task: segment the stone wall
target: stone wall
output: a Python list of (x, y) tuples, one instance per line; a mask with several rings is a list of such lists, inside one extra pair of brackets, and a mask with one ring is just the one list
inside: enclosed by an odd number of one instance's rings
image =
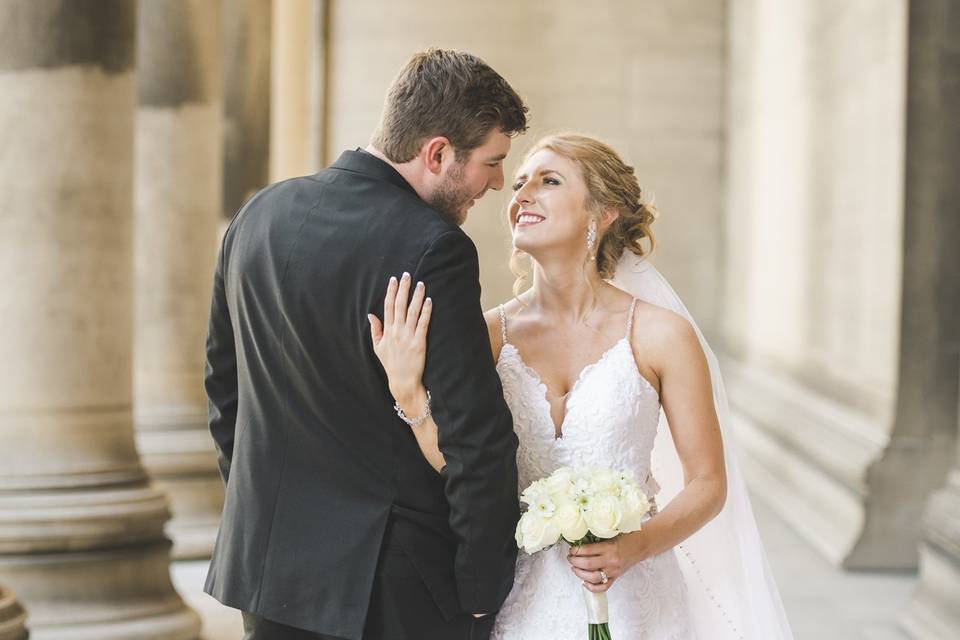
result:
[[(417, 50), (430, 46), (462, 49), (477, 54), (499, 71), (530, 104), (531, 128), (526, 136), (516, 139), (505, 169), (509, 176), (518, 165), (524, 149), (543, 133), (573, 128), (608, 139), (636, 168), (643, 188), (663, 212), (655, 227), (660, 244), (656, 259), (710, 334), (717, 323), (721, 227), (725, 62), (725, 3), (685, 0), (666, 3), (651, 0), (588, 4), (570, 1), (542, 5), (498, 0), (482, 3), (449, 3), (438, 0), (399, 3), (378, 0), (366, 2), (330, 2), (327, 29), (326, 163), (335, 159), (342, 150), (365, 145), (377, 124), (387, 86), (407, 58)], [(466, 229), (480, 247), (484, 307), (489, 307), (509, 297), (514, 277), (507, 267), (509, 240), (503, 217), (509, 193), (490, 193), (472, 210)]]

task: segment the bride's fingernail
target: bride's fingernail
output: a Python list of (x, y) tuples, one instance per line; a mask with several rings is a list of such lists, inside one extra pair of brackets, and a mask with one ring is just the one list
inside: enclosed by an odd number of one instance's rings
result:
[(404, 272), (402, 277), (403, 277), (404, 280), (406, 280), (410, 278), (410, 274), (408, 272)]
[(424, 288), (424, 284), (421, 280), (420, 282), (418, 282), (416, 286), (418, 290), (422, 290)]
[(425, 299), (425, 305), (431, 305), (432, 303), (432, 299), (428, 297), (428, 298)]

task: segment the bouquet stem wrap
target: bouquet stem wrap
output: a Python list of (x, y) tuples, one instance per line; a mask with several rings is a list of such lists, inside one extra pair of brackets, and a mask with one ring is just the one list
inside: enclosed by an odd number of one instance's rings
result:
[(609, 623), (608, 604), (607, 593), (595, 593), (585, 589), (583, 590), (587, 611), (588, 623), (592, 625), (605, 624)]
[(588, 640), (612, 640), (608, 624), (609, 620), (607, 592), (595, 593), (585, 589), (583, 591), (587, 611), (588, 625)]

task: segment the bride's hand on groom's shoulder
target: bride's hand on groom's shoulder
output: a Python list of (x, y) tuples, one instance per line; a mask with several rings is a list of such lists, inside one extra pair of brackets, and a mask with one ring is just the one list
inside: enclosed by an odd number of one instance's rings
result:
[[(642, 529), (631, 533), (620, 535), (610, 540), (571, 548), (567, 558), (574, 573), (583, 581), (585, 588), (596, 593), (605, 592), (623, 575), (639, 562), (646, 559), (650, 554), (646, 552), (647, 546)], [(606, 575), (607, 581), (603, 580)]]
[(432, 308), (432, 301), (426, 297), (426, 289), (422, 281), (413, 287), (413, 292), (411, 297), (411, 275), (405, 272), (400, 279), (391, 277), (384, 300), (384, 317), (382, 322), (375, 314), (368, 314), (373, 348), (386, 373), (390, 390), (396, 400), (402, 404), (405, 399), (411, 399), (420, 395), (426, 352), (427, 335)]

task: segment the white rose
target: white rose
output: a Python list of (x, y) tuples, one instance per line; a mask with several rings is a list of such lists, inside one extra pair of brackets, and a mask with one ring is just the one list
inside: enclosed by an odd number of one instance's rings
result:
[(594, 494), (618, 495), (620, 490), (620, 479), (619, 475), (608, 469), (595, 469), (590, 475), (590, 485)]
[(541, 518), (535, 513), (528, 511), (519, 519), (517, 536), (518, 546), (522, 546), (528, 554), (532, 554), (550, 546), (559, 540), (560, 534), (552, 519)]
[(569, 467), (563, 467), (558, 469), (546, 479), (545, 484), (546, 489), (555, 497), (565, 496), (569, 495), (570, 490), (572, 486), (573, 472)]
[(605, 496), (594, 497), (590, 502), (590, 507), (583, 514), (590, 531), (597, 537), (606, 539), (614, 537), (620, 533), (619, 527), (622, 516), (620, 501), (616, 496), (603, 495)]
[(578, 541), (584, 537), (588, 531), (588, 527), (581, 511), (575, 503), (571, 502), (565, 502), (560, 504), (553, 518), (564, 539), (571, 543)]
[(641, 525), (650, 509), (650, 505), (649, 501), (645, 495), (637, 489), (626, 489), (620, 498), (623, 515), (621, 519), (620, 526), (621, 531), (625, 533), (636, 531), (641, 529)]
[(634, 479), (634, 478), (625, 473), (620, 473), (618, 476), (618, 482), (621, 495), (632, 490), (640, 491), (641, 489), (638, 483)]

